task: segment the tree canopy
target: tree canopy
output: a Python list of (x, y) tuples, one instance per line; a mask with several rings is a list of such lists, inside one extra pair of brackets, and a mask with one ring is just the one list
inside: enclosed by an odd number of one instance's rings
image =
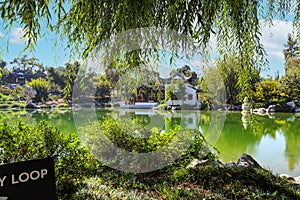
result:
[(290, 13), (294, 13), (294, 24), (298, 37), (300, 34), (299, 22), (300, 16), (300, 0), (217, 0), (213, 1), (209, 0), (148, 0), (134, 1), (130, 0), (118, 1), (103, 0), (99, 1), (91, 0), (34, 0), (20, 1), (10, 0), (0, 2), (0, 11), (2, 19), (8, 28), (15, 22), (19, 23), (25, 30), (24, 36), (28, 37), (28, 47), (33, 48), (39, 38), (47, 31), (57, 31), (58, 35), (67, 39), (69, 43), (67, 47), (77, 48), (85, 56), (100, 45), (115, 35), (123, 31), (143, 27), (158, 27), (170, 29), (186, 35), (191, 38), (197, 41), (200, 47), (204, 48), (208, 46), (209, 40), (213, 35), (217, 38), (218, 50), (221, 56), (226, 56), (226, 53), (232, 53), (240, 55), (241, 61), (244, 66), (253, 65), (264, 62), (264, 51), (260, 39), (260, 19), (264, 19), (270, 22), (276, 17), (283, 18)]

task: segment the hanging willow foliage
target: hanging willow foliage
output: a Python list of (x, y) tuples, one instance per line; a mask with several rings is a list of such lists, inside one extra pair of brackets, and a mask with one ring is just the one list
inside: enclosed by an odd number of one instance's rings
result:
[(208, 47), (209, 39), (214, 35), (217, 39), (218, 47), (218, 51), (221, 57), (226, 57), (227, 53), (240, 55), (242, 66), (249, 66), (264, 62), (265, 53), (260, 42), (260, 19), (264, 19), (270, 22), (276, 17), (283, 18), (290, 13), (294, 13), (294, 21), (295, 29), (299, 38), (300, 32), (300, 0), (182, 0), (124, 0), (120, 1), (102, 0), (30, 0), (23, 1), (15, 0), (7, 0), (0, 2), (0, 9), (1, 17), (8, 29), (15, 22), (19, 23), (25, 30), (25, 36), (29, 38), (27, 47), (34, 48), (38, 38), (45, 32), (43, 28), (53, 31), (57, 31), (58, 35), (68, 40), (68, 47), (73, 48), (85, 56), (116, 34), (131, 29), (146, 27), (154, 27), (167, 28), (186, 35), (191, 38), (197, 41), (199, 46), (203, 48)]

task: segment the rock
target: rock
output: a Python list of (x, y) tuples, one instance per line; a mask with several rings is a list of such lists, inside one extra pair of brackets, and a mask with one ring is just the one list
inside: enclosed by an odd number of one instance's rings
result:
[(245, 153), (238, 159), (237, 164), (237, 166), (240, 167), (249, 167), (258, 168), (262, 168), (258, 163), (257, 161), (253, 159), (253, 157)]
[(217, 160), (213, 161), (212, 162), (212, 163), (214, 166), (223, 167), (225, 166), (221, 161)]
[(185, 168), (190, 169), (194, 169), (198, 167), (210, 165), (212, 166), (223, 167), (224, 165), (223, 163), (218, 160), (213, 160), (213, 161), (209, 159), (204, 159), (198, 160), (200, 159), (195, 159)]
[(231, 163), (226, 163), (225, 166), (227, 168), (233, 168), (237, 167), (237, 164), (234, 162), (229, 162)]
[(294, 177), (291, 176), (287, 174), (281, 174), (278, 176), (289, 181), (290, 182), (295, 182), (295, 181)]
[(210, 159), (201, 160), (195, 159), (185, 168), (190, 169), (192, 169), (190, 168), (194, 169), (200, 166), (201, 165), (207, 164), (209, 160)]
[(300, 176), (298, 177), (293, 177), (287, 174), (280, 174), (279, 177), (280, 177), (287, 180), (289, 182), (293, 184), (298, 185), (300, 186)]
[(300, 176), (298, 177), (293, 178), (295, 179), (295, 183), (300, 185)]

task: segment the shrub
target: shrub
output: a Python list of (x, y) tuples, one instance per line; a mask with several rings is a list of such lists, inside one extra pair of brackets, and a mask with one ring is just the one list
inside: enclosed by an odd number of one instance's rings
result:
[(8, 87), (0, 87), (0, 93), (7, 96), (10, 95), (12, 90)]
[(6, 103), (4, 104), (0, 104), (0, 109), (6, 109), (10, 107), (10, 105)]
[(31, 82), (26, 83), (35, 90), (36, 90), (37, 93), (35, 97), (36, 101), (39, 102), (48, 100), (48, 99), (50, 92), (50, 85), (49, 81), (46, 80), (42, 78), (37, 78), (39, 79), (32, 79)]
[[(176, 126), (167, 132), (162, 132), (157, 128), (150, 129), (142, 126), (135, 120), (131, 120), (127, 118), (120, 118), (116, 119), (110, 118), (106, 118), (100, 125), (98, 121), (93, 122), (85, 127), (81, 128), (80, 132), (85, 140), (85, 144), (90, 151), (99, 156), (98, 158), (104, 160), (111, 165), (119, 163), (124, 163), (125, 167), (128, 164), (128, 166), (136, 167), (134, 161), (131, 163), (125, 163), (129, 161), (121, 155), (124, 154), (118, 154), (119, 149), (131, 152), (145, 153), (152, 152), (168, 147), (168, 151), (158, 154), (159, 158), (153, 158), (153, 159), (174, 161), (172, 165), (178, 167), (187, 166), (192, 159), (199, 157), (199, 153), (203, 146), (202, 138), (197, 136), (199, 133), (195, 130), (188, 130), (182, 129), (178, 126)], [(147, 168), (156, 168), (157, 161), (149, 161)], [(112, 143), (120, 149), (110, 148), (111, 144)]]
[(42, 121), (37, 125), (25, 125), (21, 121), (13, 125), (9, 125), (6, 123), (0, 125), (0, 146), (2, 149), (2, 153), (0, 157), (0, 164), (42, 158), (49, 157), (53, 157), (55, 161), (56, 183), (57, 192), (60, 198), (68, 199), (69, 196), (76, 192), (78, 185), (84, 178), (84, 177), (92, 175), (94, 171), (93, 170), (98, 168), (100, 163), (96, 161), (90, 153), (84, 148), (80, 146), (80, 138), (75, 134), (64, 134)]
[(12, 102), (9, 107), (12, 108), (22, 108), (22, 109), (26, 107), (26, 104), (25, 103), (13, 102)]

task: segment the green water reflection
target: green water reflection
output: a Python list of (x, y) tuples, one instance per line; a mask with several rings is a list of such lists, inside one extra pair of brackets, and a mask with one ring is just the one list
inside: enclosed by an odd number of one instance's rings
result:
[[(300, 176), (300, 115), (284, 113), (277, 113), (271, 116), (266, 116), (250, 115), (242, 119), (242, 114), (230, 112), (221, 114), (225, 117), (224, 125), (217, 138), (215, 145), (220, 152), (219, 157), (224, 162), (236, 161), (240, 155), (246, 152), (252, 155), (263, 166), (270, 169), (276, 173), (287, 173), (296, 176)], [(184, 128), (200, 130), (207, 138), (209, 127), (214, 126), (212, 112), (189, 111), (170, 113), (159, 113), (148, 110), (106, 110), (102, 109), (95, 112), (99, 121), (103, 120), (106, 116), (119, 117), (123, 117), (131, 119), (142, 126), (145, 126), (150, 128), (155, 127), (162, 131), (168, 131), (179, 125)], [(0, 121), (10, 123), (21, 119), (27, 123), (35, 124), (42, 120), (46, 120), (51, 124), (64, 132), (77, 132), (73, 114), (87, 122), (87, 117), (90, 111), (89, 109), (74, 113), (70, 111), (60, 111), (54, 112), (49, 110), (40, 113), (35, 111), (0, 111)]]

